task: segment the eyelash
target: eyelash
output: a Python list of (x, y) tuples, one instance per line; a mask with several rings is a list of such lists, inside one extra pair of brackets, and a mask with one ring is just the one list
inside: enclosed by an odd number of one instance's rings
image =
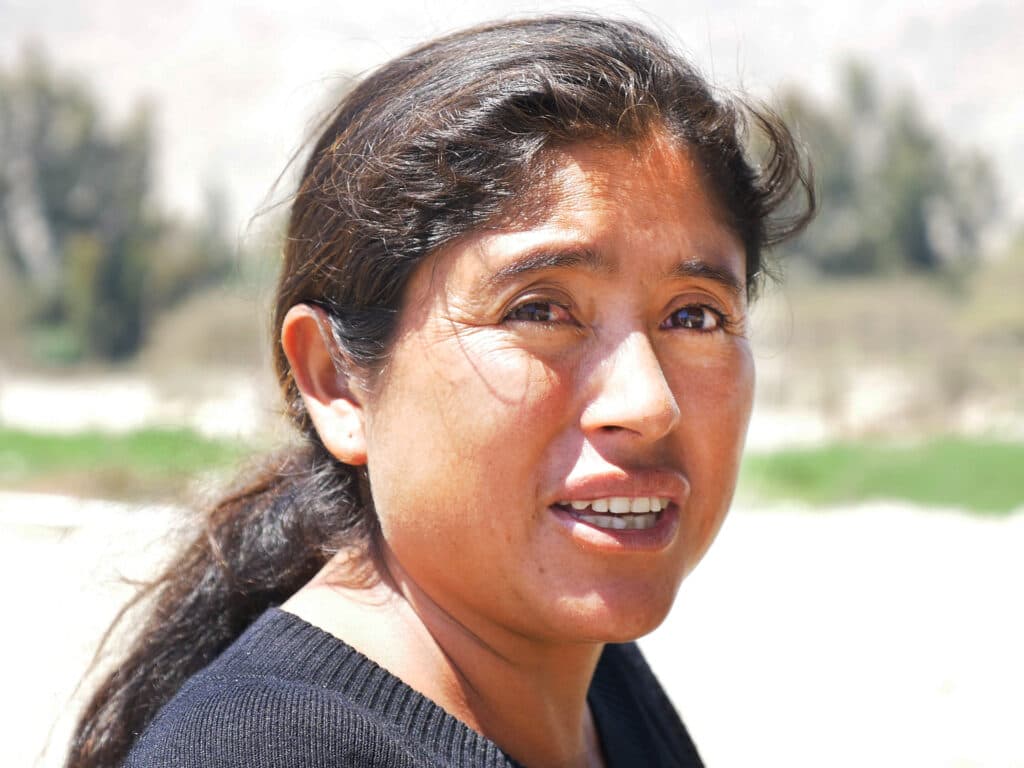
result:
[[(732, 320), (723, 312), (707, 304), (691, 303), (674, 310), (659, 327), (665, 329), (677, 328), (702, 334), (731, 329)], [(503, 319), (507, 322), (516, 322), (538, 324), (548, 327), (565, 324), (578, 325), (567, 307), (557, 302), (541, 300), (531, 300), (513, 307)], [(680, 313), (687, 312), (695, 314), (694, 310), (704, 313), (713, 320), (714, 324), (711, 328), (692, 327), (681, 324), (677, 325), (672, 322)], [(522, 317), (516, 315), (529, 309), (538, 310), (546, 310), (544, 319)], [(565, 315), (563, 319), (552, 318), (558, 311)]]

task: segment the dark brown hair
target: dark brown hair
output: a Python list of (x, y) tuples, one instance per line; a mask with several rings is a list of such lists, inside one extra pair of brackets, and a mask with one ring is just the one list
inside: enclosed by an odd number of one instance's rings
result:
[[(789, 131), (775, 115), (714, 93), (698, 72), (655, 35), (633, 24), (588, 17), (547, 17), (479, 27), (437, 39), (380, 67), (348, 93), (327, 120), (309, 158), (292, 205), (274, 315), (274, 339), (289, 308), (303, 302), (325, 309), (337, 344), (349, 364), (370, 373), (384, 362), (408, 278), (425, 257), (459, 236), (507, 217), (537, 177), (546, 149), (584, 141), (634, 143), (661, 130), (694, 153), (710, 191), (745, 248), (748, 292), (755, 293), (764, 273), (763, 250), (801, 228), (815, 207), (808, 171)], [(250, 484), (216, 504), (205, 517), (205, 528), (165, 572), (142, 590), (135, 602), (145, 601), (149, 615), (121, 664), (101, 683), (78, 724), (67, 763), (72, 768), (120, 765), (143, 728), (186, 679), (213, 659), (263, 611), (293, 594), (342, 547), (366, 554), (376, 535), (376, 518), (362, 491), (361, 471), (338, 462), (322, 446), (306, 414), (279, 341), (273, 357), (289, 415), (305, 439), (305, 446), (269, 460)], [(762, 160), (752, 160), (748, 146), (752, 129), (757, 132)], [(803, 193), (803, 203), (780, 209), (795, 189)]]

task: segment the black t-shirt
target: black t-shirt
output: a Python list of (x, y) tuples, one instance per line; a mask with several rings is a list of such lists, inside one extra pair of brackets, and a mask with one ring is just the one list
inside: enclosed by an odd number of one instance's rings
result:
[[(287, 612), (271, 608), (213, 663), (190, 679), (160, 712), (135, 745), (125, 765), (132, 768), (410, 768), (452, 766), (503, 768), (519, 765), (494, 744), (344, 642)], [(587, 696), (610, 768), (688, 768), (703, 765), (683, 725), (635, 644), (606, 645)]]

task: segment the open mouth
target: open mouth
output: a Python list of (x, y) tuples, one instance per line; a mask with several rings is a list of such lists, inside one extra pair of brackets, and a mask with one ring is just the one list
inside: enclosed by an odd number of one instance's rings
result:
[(588, 500), (567, 500), (558, 502), (555, 506), (564, 510), (572, 517), (595, 527), (610, 530), (646, 530), (654, 527), (670, 502), (667, 497), (612, 497)]

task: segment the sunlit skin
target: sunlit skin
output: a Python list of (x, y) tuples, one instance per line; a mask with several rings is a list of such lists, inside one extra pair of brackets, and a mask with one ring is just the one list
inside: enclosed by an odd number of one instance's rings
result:
[[(598, 739), (586, 705), (585, 694), (604, 643), (634, 639), (654, 629), (667, 615), (682, 580), (710, 546), (731, 501), (753, 394), (754, 371), (747, 338), (743, 248), (708, 195), (689, 153), (659, 134), (635, 147), (583, 144), (559, 151), (544, 216), (508, 229), (473, 233), (431, 257), (411, 278), (390, 361), (371, 390), (336, 383), (313, 310), (299, 306), (288, 315), (282, 338), (305, 401), (324, 444), (345, 462), (366, 463), (383, 539), (379, 586), (361, 591), (338, 586), (339, 559), (285, 607), (336, 634), (529, 765), (599, 765)], [(562, 500), (644, 495), (669, 497), (672, 503), (650, 531), (611, 531), (579, 521), (557, 504)]]

